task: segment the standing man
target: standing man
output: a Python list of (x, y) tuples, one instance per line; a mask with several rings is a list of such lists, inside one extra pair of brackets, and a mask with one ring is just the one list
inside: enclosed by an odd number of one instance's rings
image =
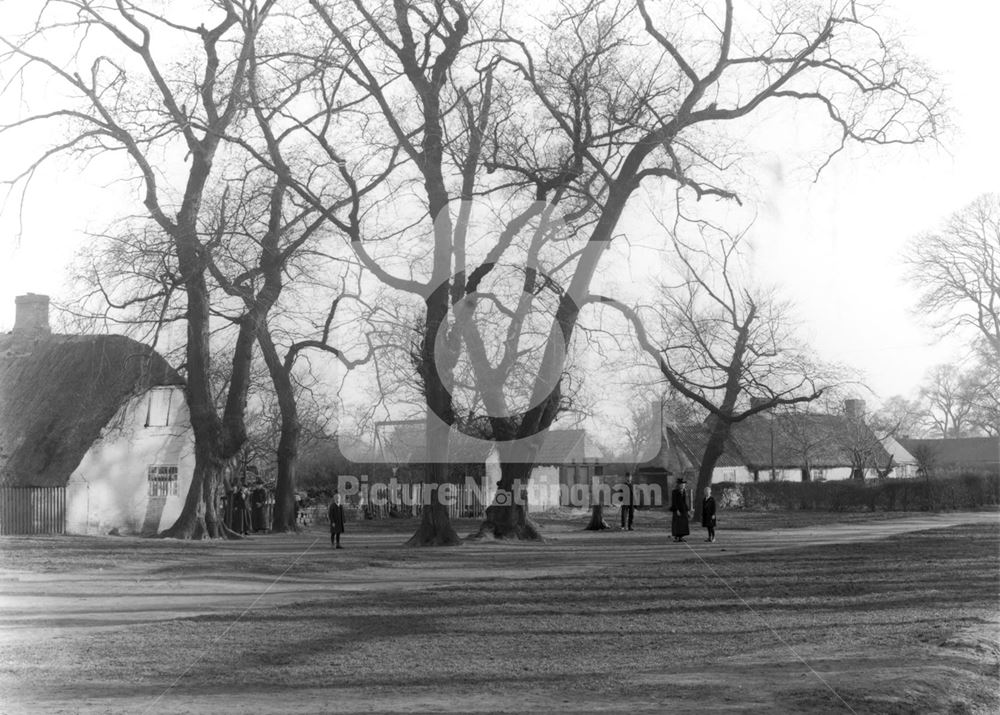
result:
[(334, 493), (332, 501), (328, 509), (328, 515), (330, 523), (331, 543), (336, 549), (341, 549), (340, 541), (340, 537), (344, 530), (345, 519), (343, 507), (341, 501), (341, 495), (338, 493)]
[(631, 472), (626, 471), (624, 488), (622, 492), (622, 501), (620, 513), (621, 515), (621, 529), (633, 530), (634, 508), (634, 492)]
[(686, 481), (679, 477), (676, 481), (671, 496), (670, 510), (672, 514), (671, 527), (671, 532), (675, 542), (683, 542), (690, 533), (689, 520), (689, 502), (686, 491)]

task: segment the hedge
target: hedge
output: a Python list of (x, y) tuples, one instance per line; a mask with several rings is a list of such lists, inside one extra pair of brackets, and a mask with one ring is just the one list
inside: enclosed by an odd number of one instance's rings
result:
[(740, 508), (760, 510), (883, 511), (906, 511), (923, 510), (930, 511), (975, 509), (1000, 504), (1000, 475), (965, 472), (954, 476), (928, 478), (830, 481), (820, 482), (794, 482), (716, 483), (714, 488), (722, 508)]

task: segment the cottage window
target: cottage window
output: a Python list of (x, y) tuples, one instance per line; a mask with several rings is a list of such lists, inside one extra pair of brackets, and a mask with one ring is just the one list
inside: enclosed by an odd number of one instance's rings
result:
[(813, 468), (811, 471), (811, 479), (814, 481), (825, 481), (825, 470), (821, 468)]
[(150, 465), (147, 472), (148, 476), (149, 496), (156, 497), (175, 496), (179, 494), (178, 487), (178, 469), (176, 465)]
[(145, 427), (158, 427), (169, 426), (169, 421), (171, 402), (173, 390), (170, 388), (159, 388), (150, 390), (148, 394), (147, 411)]

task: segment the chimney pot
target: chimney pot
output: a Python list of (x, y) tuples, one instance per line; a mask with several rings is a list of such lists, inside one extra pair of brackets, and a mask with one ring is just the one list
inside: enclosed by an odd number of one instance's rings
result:
[(852, 420), (859, 420), (863, 418), (865, 414), (865, 401), (861, 399), (846, 399), (844, 403), (845, 414)]

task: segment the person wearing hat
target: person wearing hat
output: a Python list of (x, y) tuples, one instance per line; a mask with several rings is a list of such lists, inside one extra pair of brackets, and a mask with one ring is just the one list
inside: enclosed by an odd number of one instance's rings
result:
[(332, 500), (328, 508), (328, 515), (330, 524), (331, 544), (335, 549), (341, 549), (340, 538), (345, 530), (345, 524), (344, 511), (340, 493), (334, 493)]
[(675, 542), (683, 542), (690, 533), (689, 520), (689, 513), (690, 507), (686, 489), (686, 480), (680, 477), (675, 481), (675, 487), (671, 494), (670, 510), (672, 514), (671, 527), (671, 532)]

